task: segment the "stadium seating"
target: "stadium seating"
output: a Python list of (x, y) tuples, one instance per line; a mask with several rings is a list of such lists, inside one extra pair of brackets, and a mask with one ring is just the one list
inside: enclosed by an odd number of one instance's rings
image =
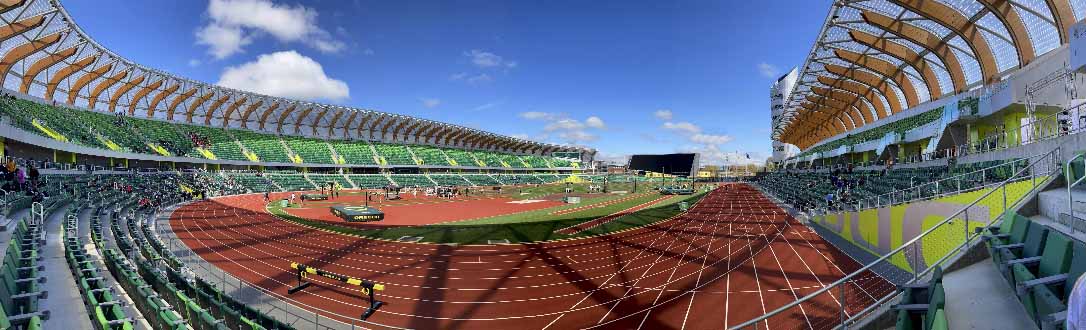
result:
[(266, 177), (273, 181), (285, 191), (312, 190), (317, 188), (304, 177), (300, 175), (282, 174), (265, 174)]
[(350, 181), (349, 182), (345, 176), (338, 174), (309, 174), (308, 176), (310, 180), (319, 185), (325, 185), (329, 182), (334, 182), (340, 187), (344, 189), (354, 188)]
[(352, 174), (347, 177), (361, 189), (375, 189), (380, 188), (387, 187), (390, 183), (386, 176), (377, 174), (365, 174), (367, 175)]
[(474, 151), (472, 153), (475, 158), (476, 159), (483, 163), (482, 166), (493, 167), (507, 167), (502, 164), (502, 161), (498, 155), (493, 153), (481, 151)]
[(543, 157), (535, 155), (523, 155), (519, 157), (532, 168), (549, 168), (553, 167), (548, 160)]
[(376, 151), (378, 156), (384, 161), (384, 165), (409, 165), (413, 166), (417, 165), (409, 149), (404, 145), (380, 143), (374, 142), (372, 144)]
[(441, 148), (442, 150), (449, 158), (450, 162), (453, 166), (474, 167), (481, 166), (477, 160), (470, 152), (458, 149)]
[[(65, 229), (62, 233), (62, 240), (65, 244), (65, 253), (69, 267), (76, 282), (85, 305), (98, 329), (134, 329), (132, 317), (126, 314), (121, 301), (113, 290), (108, 285), (106, 278), (102, 274), (105, 270), (99, 269), (86, 250), (82, 241), (76, 237), (67, 235), (78, 231), (78, 224), (73, 217), (65, 223)], [(101, 240), (101, 233), (92, 234), (92, 239)], [(106, 254), (113, 253), (106, 250)]]
[(293, 163), (292, 162), (278, 137), (273, 135), (260, 133), (244, 130), (231, 130), (230, 133), (250, 151), (256, 154), (261, 161), (268, 162)]
[(932, 277), (927, 283), (921, 283), (917, 285), (900, 288), (901, 301), (892, 309), (897, 310), (896, 329), (903, 330), (919, 329), (924, 330), (947, 330), (948, 326), (944, 308), (946, 303), (945, 293), (942, 281), (942, 268), (936, 265)]
[(392, 178), (399, 186), (404, 187), (432, 187), (436, 185), (435, 183), (426, 176), (421, 174), (400, 174), (402, 175), (397, 175)]
[(874, 140), (880, 139), (888, 133), (893, 132), (901, 135), (908, 131), (928, 124), (940, 120), (943, 110), (942, 106), (934, 109), (889, 123), (884, 124), (861, 132), (814, 147), (810, 148), (794, 157), (804, 157), (816, 153), (834, 150), (842, 146), (847, 146), (854, 145)]
[(501, 183), (493, 177), (489, 175), (483, 174), (465, 174), (462, 176), (473, 184), (479, 186), (494, 186), (501, 185)]
[(27, 220), (23, 219), (18, 221), (6, 248), (2, 272), (3, 282), (0, 286), (0, 328), (15, 327), (26, 329), (42, 329), (42, 321), (48, 318), (48, 312), (39, 309), (39, 299), (45, 298), (47, 293), (41, 289), (40, 285), (45, 279), (39, 272), (43, 270), (39, 253), (42, 233), (40, 226), (27, 224)]
[(321, 140), (291, 136), (283, 136), (283, 139), (291, 150), (301, 157), (304, 163), (331, 164), (335, 163), (332, 156), (331, 151), (326, 143)]
[(459, 175), (455, 174), (432, 174), (428, 176), (440, 186), (470, 186), (472, 184)]
[(438, 148), (421, 145), (413, 145), (409, 147), (413, 153), (420, 161), (419, 165), (444, 166), (449, 166), (451, 165), (443, 152)]
[(526, 168), (531, 167), (527, 163), (523, 161), (520, 157), (516, 155), (506, 154), (500, 154), (498, 158), (502, 161), (503, 165), (508, 165), (508, 167), (517, 168)]
[(337, 154), (341, 156), (347, 164), (362, 165), (377, 165), (373, 151), (368, 143), (364, 141), (330, 141)]
[[(187, 134), (193, 134), (200, 139), (205, 139), (208, 144), (206, 147), (217, 159), (245, 161), (249, 160), (243, 153), (241, 148), (237, 141), (233, 138), (224, 130), (220, 128), (216, 128), (192, 125), (179, 125), (178, 128)], [(200, 153), (194, 150), (185, 156), (205, 158)]]
[[(175, 124), (171, 124), (163, 121), (134, 118), (128, 118), (127, 121), (134, 125), (134, 129), (143, 135), (148, 142), (162, 147), (172, 155), (177, 156), (183, 156), (193, 154), (194, 145), (190, 138), (175, 128)], [(197, 154), (196, 157), (203, 157)]]
[[(422, 145), (391, 144), (373, 142), (373, 150), (366, 141), (323, 140), (292, 136), (281, 136), (243, 129), (231, 129), (169, 122), (156, 119), (137, 118), (85, 110), (53, 106), (22, 99), (5, 99), (0, 105), (0, 113), (11, 119), (13, 125), (32, 133), (76, 144), (95, 148), (145, 154), (227, 160), (293, 163), (296, 155), (304, 163), (367, 165), (487, 167), (506, 168), (538, 168), (569, 167), (573, 165), (570, 161), (546, 156), (527, 155), (523, 156), (490, 151), (471, 151)], [(327, 145), (333, 146), (335, 154), (328, 150)]]

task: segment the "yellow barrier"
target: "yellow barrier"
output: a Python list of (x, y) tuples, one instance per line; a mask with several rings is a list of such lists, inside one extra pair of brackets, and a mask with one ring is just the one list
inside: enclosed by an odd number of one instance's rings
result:
[(385, 285), (348, 276), (322, 270), (294, 262), (289, 266), (297, 272), (298, 282), (298, 286), (288, 289), (288, 294), (292, 294), (305, 288), (313, 284), (305, 280), (309, 274), (320, 276), (360, 287), (360, 291), (369, 298), (370, 306), (359, 318), (365, 320), (384, 304), (383, 302), (376, 300), (374, 293), (385, 289)]

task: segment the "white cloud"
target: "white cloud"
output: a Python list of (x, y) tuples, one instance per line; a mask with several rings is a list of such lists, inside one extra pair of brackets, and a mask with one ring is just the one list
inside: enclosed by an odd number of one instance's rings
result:
[(777, 78), (780, 71), (776, 66), (765, 62), (762, 62), (757, 65), (757, 69), (760, 74), (768, 78)]
[(532, 120), (552, 120), (552, 118), (557, 118), (558, 114), (544, 112), (534, 111), (530, 111), (528, 112), (524, 112), (519, 114), (519, 116), (525, 119)]
[(276, 4), (269, 0), (210, 0), (207, 10), (208, 24), (196, 31), (197, 44), (209, 46), (208, 52), (218, 60), (243, 51), (243, 47), (251, 43), (256, 36), (267, 34), (282, 42), (300, 42), (325, 53), (337, 53), (346, 47), (345, 43), (332, 37), (330, 33), (320, 28), (317, 23), (318, 14), (316, 10), (300, 5), (295, 6)]
[(208, 51), (214, 58), (221, 59), (229, 56), (233, 54), (242, 52), (242, 47), (251, 43), (251, 38), (244, 35), (241, 29), (237, 27), (226, 27), (218, 25), (209, 25), (196, 32), (197, 44), (206, 45), (210, 47)]
[(709, 145), (716, 145), (725, 144), (735, 139), (730, 136), (726, 135), (697, 134), (689, 136), (690, 141), (692, 142)]
[(467, 78), (468, 73), (464, 72), (459, 72), (453, 74), (449, 76), (449, 80), (454, 81), (458, 81), (463, 80), (466, 76)]
[(568, 144), (580, 144), (597, 140), (599, 136), (590, 132), (593, 130), (600, 130), (606, 127), (602, 119), (597, 116), (590, 116), (583, 121), (570, 118), (564, 114), (534, 111), (519, 113), (520, 117), (528, 120), (541, 121), (545, 123), (542, 129), (543, 133), (538, 140), (544, 140), (549, 137), (553, 136)]
[(202, 64), (202, 63), (200, 60), (196, 59), (191, 59), (186, 63), (191, 67), (196, 67)]
[(654, 117), (660, 120), (668, 121), (672, 120), (673, 116), (673, 114), (671, 110), (666, 109), (662, 109), (654, 112)]
[(319, 63), (294, 51), (284, 51), (258, 56), (257, 60), (239, 65), (225, 68), (216, 85), (270, 95), (311, 100), (316, 99), (341, 100), (349, 97), (349, 88), (345, 82), (328, 77)]
[(569, 143), (578, 143), (591, 142), (597, 140), (599, 136), (579, 130), (571, 130), (567, 131), (558, 133), (558, 137), (563, 140)]
[(701, 132), (701, 128), (694, 124), (687, 122), (680, 122), (676, 123), (670, 122), (665, 122), (662, 127), (665, 129), (679, 132), (685, 134), (697, 134)]
[(496, 101), (488, 103), (481, 105), (480, 105), (472, 109), (471, 111), (482, 111), (491, 109), (495, 107), (499, 106), (505, 102), (503, 101)]
[(370, 48), (367, 48), (363, 50), (363, 54), (369, 56), (376, 54), (374, 50)]
[(465, 51), (463, 55), (470, 58), (471, 62), (475, 65), (482, 68), (487, 68), (502, 67), (510, 69), (515, 67), (519, 64), (515, 61), (511, 61), (504, 59), (504, 58), (493, 53), (476, 49)]
[(577, 120), (569, 119), (563, 119), (552, 122), (544, 127), (544, 130), (549, 132), (554, 131), (562, 130), (563, 131), (578, 130), (582, 130), (586, 128), (586, 125)]
[(602, 129), (606, 128), (606, 126), (604, 122), (599, 117), (595, 116), (589, 116), (585, 121), (585, 125), (589, 127), (598, 129)]
[(433, 108), (438, 106), (443, 102), (439, 99), (433, 98), (422, 98), (420, 100), (423, 106), (427, 108)]
[(484, 73), (482, 74), (481, 74), (469, 77), (465, 80), (470, 84), (473, 84), (488, 83), (493, 81), (493, 78), (489, 75), (485, 73)]

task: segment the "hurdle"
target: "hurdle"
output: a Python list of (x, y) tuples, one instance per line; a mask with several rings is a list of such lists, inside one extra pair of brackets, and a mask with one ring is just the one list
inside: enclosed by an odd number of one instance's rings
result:
[(296, 271), (298, 285), (292, 288), (288, 289), (288, 294), (293, 294), (310, 286), (312, 282), (307, 281), (308, 274), (312, 274), (338, 281), (351, 285), (359, 286), (362, 294), (367, 295), (370, 306), (360, 316), (360, 320), (365, 320), (373, 314), (378, 309), (386, 303), (376, 300), (375, 295), (375, 291), (383, 291), (385, 287), (383, 284), (373, 282), (359, 279), (322, 270), (294, 262), (292, 262), (290, 267)]

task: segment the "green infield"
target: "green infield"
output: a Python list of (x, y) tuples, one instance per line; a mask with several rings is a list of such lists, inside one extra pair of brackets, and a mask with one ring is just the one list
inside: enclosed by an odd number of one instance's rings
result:
[(537, 242), (605, 234), (648, 225), (680, 214), (679, 202), (684, 201), (694, 204), (704, 196), (703, 192), (698, 194), (671, 196), (640, 210), (617, 218), (609, 222), (579, 233), (571, 235), (556, 233), (557, 230), (616, 213), (663, 197), (657, 193), (627, 194), (608, 194), (602, 197), (594, 197), (590, 203), (572, 204), (502, 216), (423, 226), (397, 226), (366, 228), (358, 228), (301, 218), (287, 213), (276, 203), (267, 204), (269, 212), (283, 219), (307, 226), (343, 234), (387, 240), (397, 240), (405, 236), (422, 238), (419, 242), (469, 244), (487, 244), (492, 240), (505, 240), (511, 243)]

